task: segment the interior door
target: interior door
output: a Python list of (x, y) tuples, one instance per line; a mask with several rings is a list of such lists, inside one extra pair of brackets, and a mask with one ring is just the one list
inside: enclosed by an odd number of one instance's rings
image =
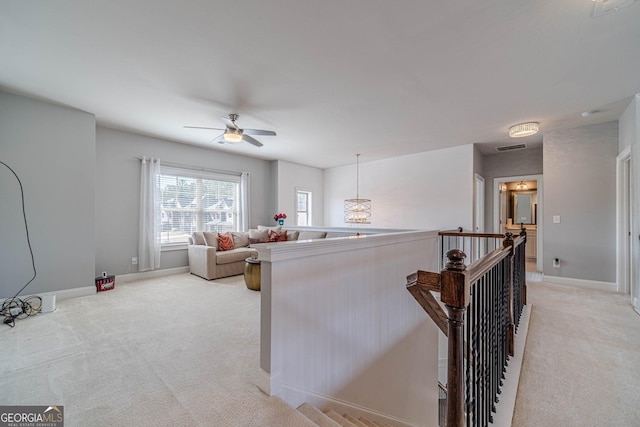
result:
[(474, 210), (474, 232), (479, 233), (483, 232), (484, 228), (484, 186), (485, 182), (483, 177), (475, 173)]

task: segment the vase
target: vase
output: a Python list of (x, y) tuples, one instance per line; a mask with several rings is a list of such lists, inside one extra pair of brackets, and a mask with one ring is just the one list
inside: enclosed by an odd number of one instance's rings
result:
[(284, 219), (278, 219), (277, 221), (280, 226), (283, 226), (284, 224)]

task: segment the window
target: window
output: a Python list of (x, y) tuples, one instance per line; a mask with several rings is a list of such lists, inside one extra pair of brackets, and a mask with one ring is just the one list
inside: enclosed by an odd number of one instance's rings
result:
[(221, 233), (240, 230), (239, 218), (240, 200), (240, 176), (211, 173), (200, 171), (193, 171), (161, 166), (160, 182), (161, 202), (161, 243), (165, 245), (187, 243), (190, 235), (196, 231), (209, 231)]
[(312, 195), (311, 191), (303, 190), (296, 190), (296, 206), (297, 220), (296, 225), (301, 226), (308, 226), (312, 225), (312, 217), (311, 213), (312, 199)]

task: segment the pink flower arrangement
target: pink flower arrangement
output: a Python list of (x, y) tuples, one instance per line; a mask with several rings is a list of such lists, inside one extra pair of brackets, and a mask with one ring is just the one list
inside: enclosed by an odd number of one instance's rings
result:
[(287, 217), (288, 216), (284, 213), (279, 213), (274, 216), (274, 221), (278, 221), (280, 219), (286, 219)]

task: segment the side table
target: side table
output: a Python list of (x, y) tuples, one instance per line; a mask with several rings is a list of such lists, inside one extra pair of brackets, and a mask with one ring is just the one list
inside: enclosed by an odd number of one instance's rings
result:
[(249, 257), (245, 259), (244, 278), (245, 284), (248, 289), (256, 291), (260, 291), (261, 285), (261, 263), (258, 259)]

